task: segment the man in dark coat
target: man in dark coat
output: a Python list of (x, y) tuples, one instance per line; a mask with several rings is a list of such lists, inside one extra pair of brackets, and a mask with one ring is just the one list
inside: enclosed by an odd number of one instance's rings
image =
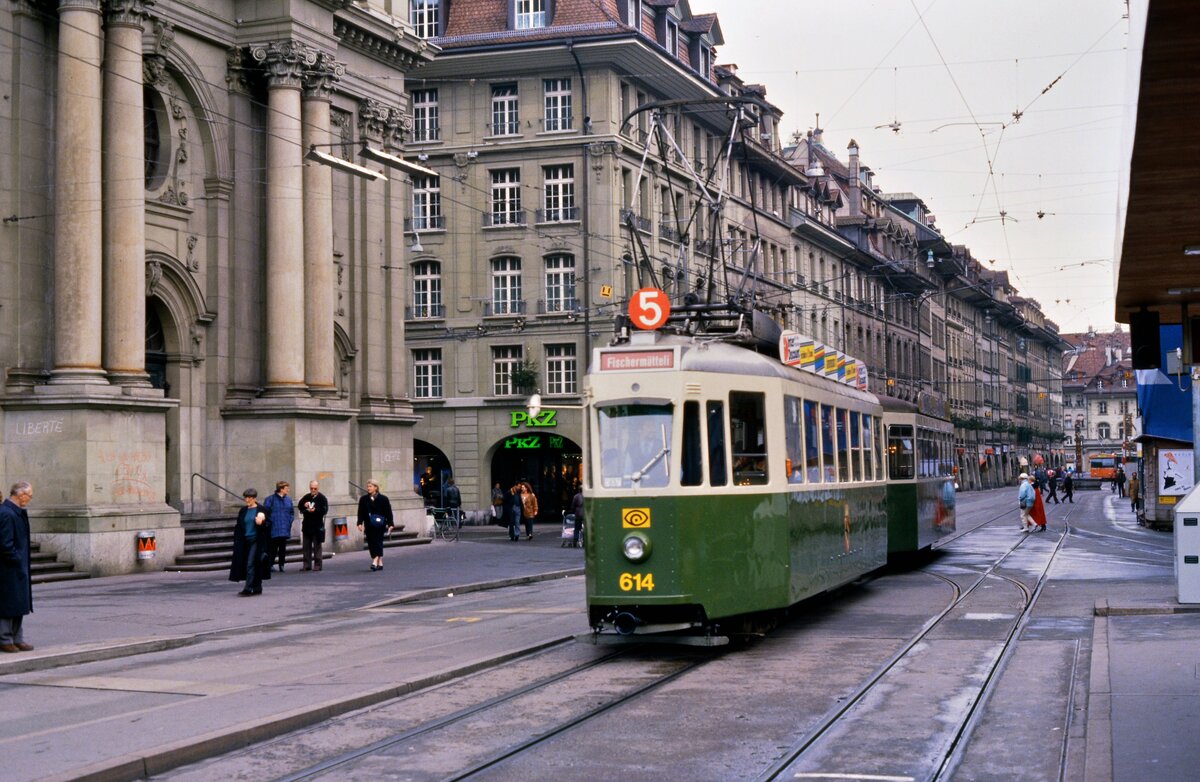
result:
[(310, 481), (308, 493), (299, 499), (298, 505), (302, 518), (302, 529), (303, 570), (311, 570), (322, 571), (322, 547), (325, 537), (325, 517), (328, 512), (328, 500), (319, 490), (319, 481)]
[(449, 478), (446, 487), (443, 492), (443, 501), (446, 507), (450, 512), (450, 516), (460, 529), (462, 525), (461, 506), (461, 492), (453, 478)]
[(0, 507), (0, 652), (9, 653), (31, 651), (34, 647), (23, 640), (23, 616), (32, 613), (32, 592), (30, 558), (30, 528), (26, 508), (33, 496), (31, 484), (20, 480), (11, 487), (9, 496)]
[(1071, 471), (1064, 474), (1063, 483), (1064, 499), (1068, 502), (1073, 504), (1073, 475)]

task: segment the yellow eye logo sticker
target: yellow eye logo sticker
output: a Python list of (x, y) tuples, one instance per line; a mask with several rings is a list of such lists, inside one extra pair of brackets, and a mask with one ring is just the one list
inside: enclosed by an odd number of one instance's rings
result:
[(649, 508), (623, 508), (621, 513), (622, 517), (622, 528), (645, 529), (651, 527), (651, 512)]

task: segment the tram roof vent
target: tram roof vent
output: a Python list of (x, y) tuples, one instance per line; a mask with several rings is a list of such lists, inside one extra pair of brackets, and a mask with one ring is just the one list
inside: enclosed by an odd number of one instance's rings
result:
[(685, 394), (689, 396), (697, 396), (701, 395), (702, 387), (700, 383), (687, 383), (685, 386)]

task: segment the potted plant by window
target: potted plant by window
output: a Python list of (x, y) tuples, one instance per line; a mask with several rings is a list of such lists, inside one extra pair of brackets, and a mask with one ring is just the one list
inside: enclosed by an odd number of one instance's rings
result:
[(532, 359), (526, 358), (522, 363), (515, 366), (510, 373), (510, 380), (516, 392), (527, 395), (535, 390), (538, 380), (537, 366)]

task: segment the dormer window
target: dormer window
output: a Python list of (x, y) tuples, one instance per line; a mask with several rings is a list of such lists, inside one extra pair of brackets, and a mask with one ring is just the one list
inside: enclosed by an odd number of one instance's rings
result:
[(677, 22), (672, 19), (668, 19), (666, 25), (664, 46), (671, 57), (678, 57), (679, 30)]
[(701, 77), (707, 79), (711, 79), (712, 54), (712, 50), (706, 46), (701, 46), (698, 66), (698, 70)]
[(515, 26), (517, 30), (543, 28), (547, 26), (546, 0), (515, 0)]
[(436, 38), (439, 34), (439, 14), (440, 0), (411, 0), (410, 7), (410, 19), (417, 37), (423, 39)]
[(626, 11), (627, 14), (626, 23), (636, 30), (640, 30), (641, 26), (642, 12), (642, 4), (641, 0), (627, 0)]

